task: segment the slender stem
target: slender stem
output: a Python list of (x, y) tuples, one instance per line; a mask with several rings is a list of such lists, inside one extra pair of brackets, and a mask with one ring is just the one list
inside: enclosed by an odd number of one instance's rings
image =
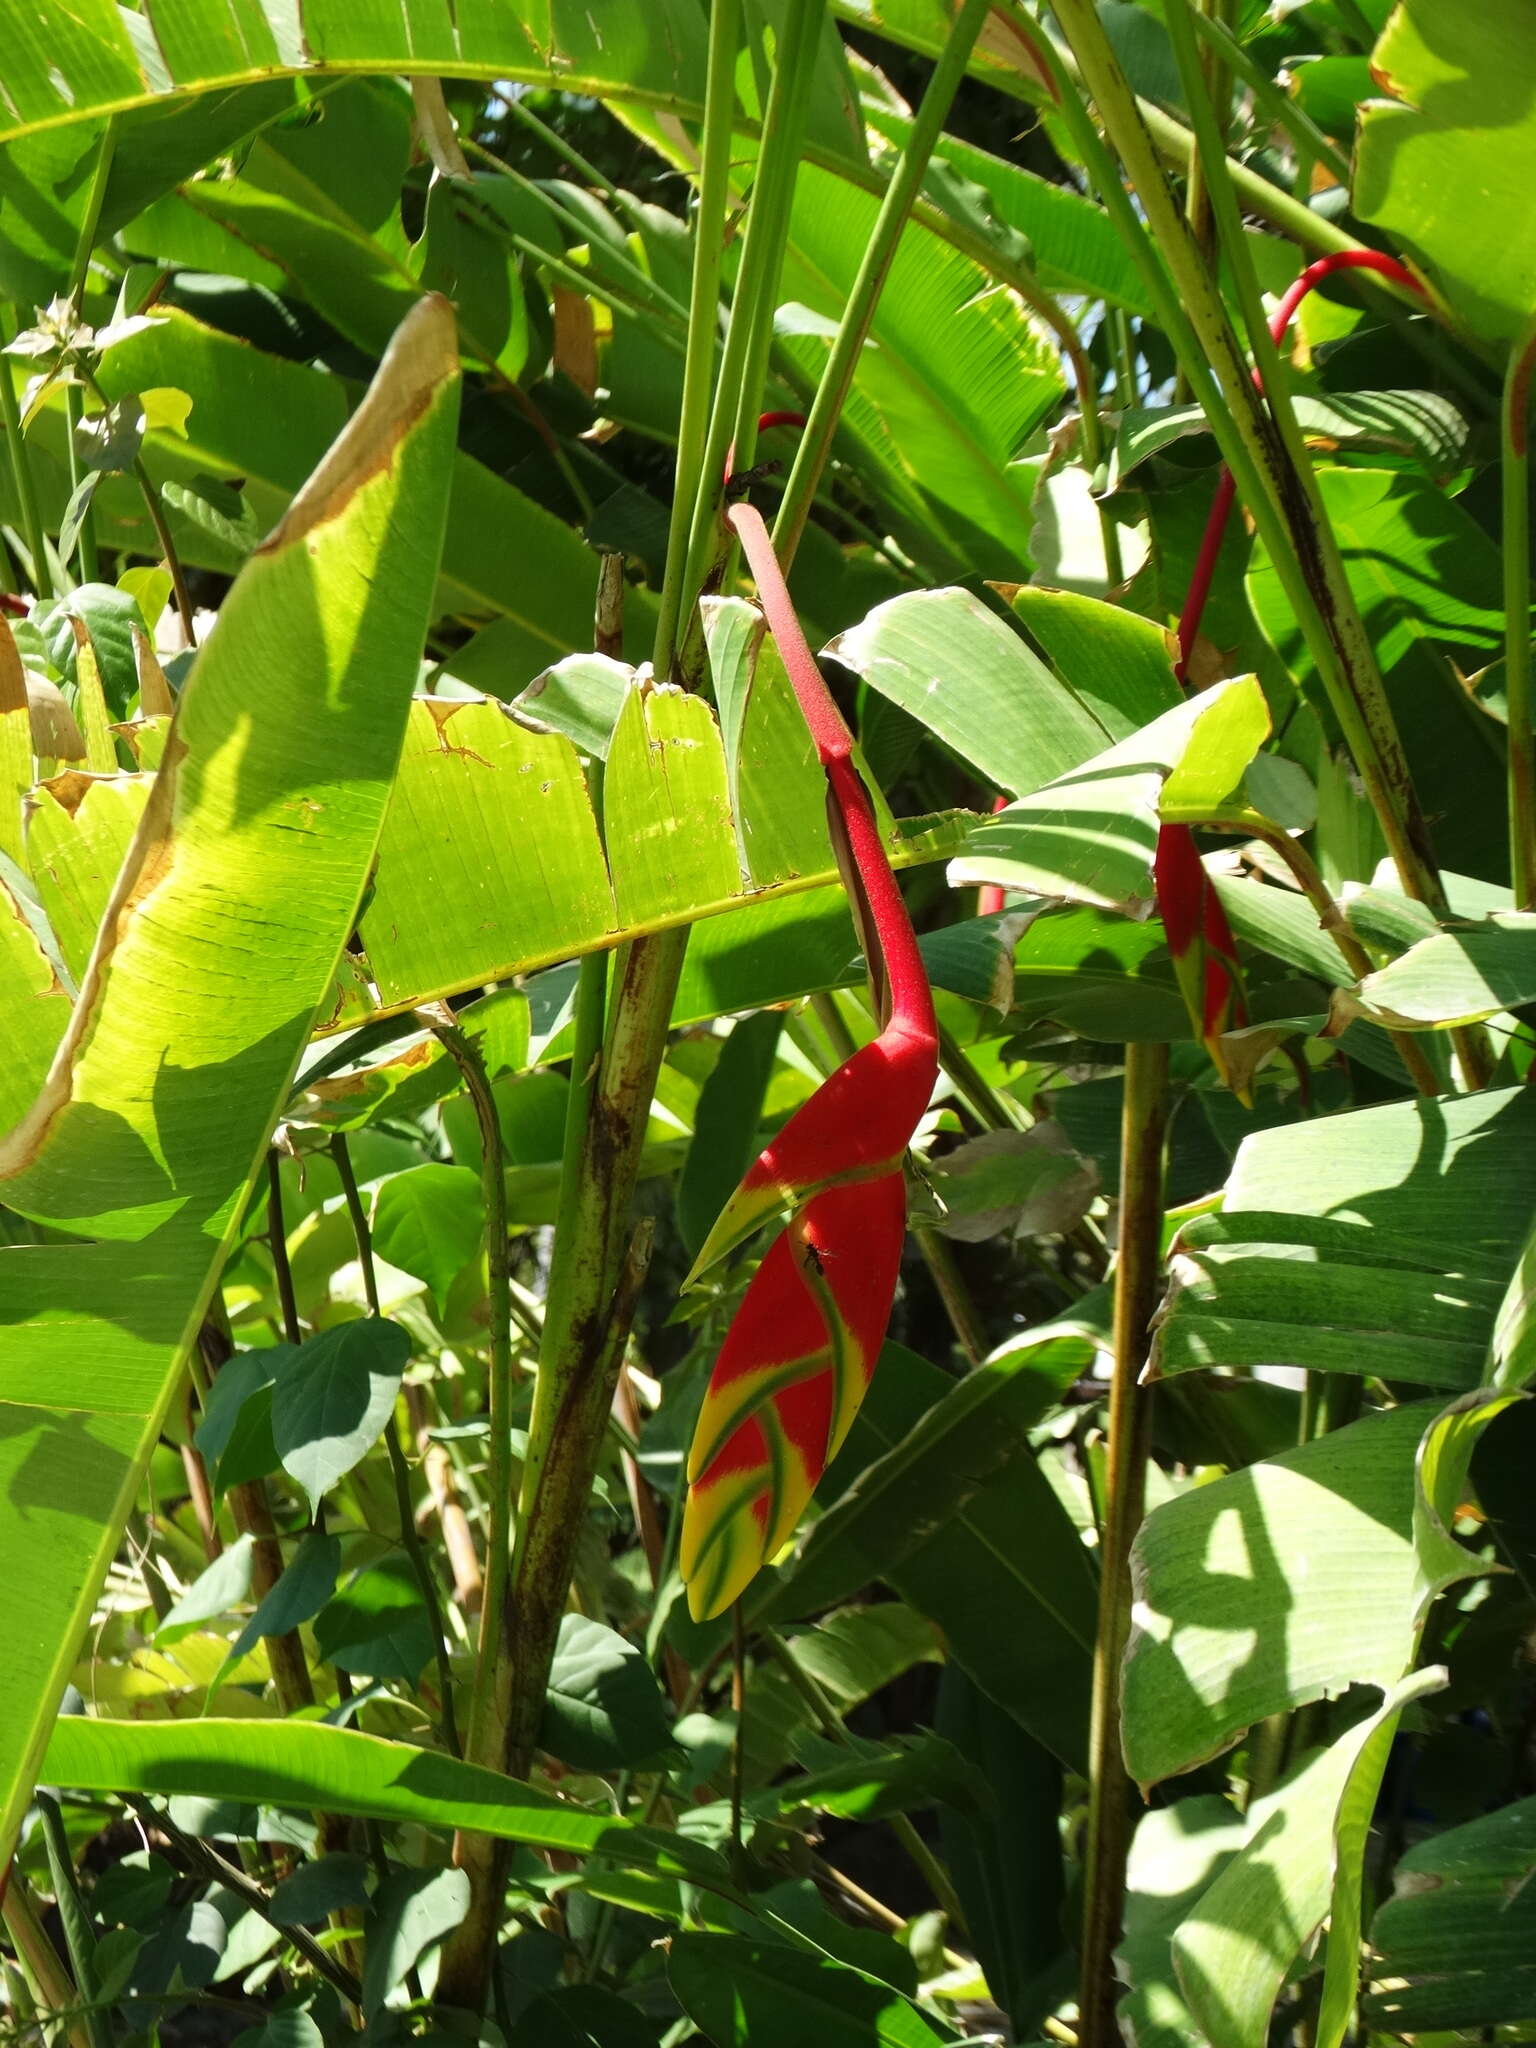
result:
[(757, 167), (731, 300), (729, 320), (691, 515), (683, 592), (685, 606), (711, 575), (711, 566), (722, 553), (718, 522), (718, 492), (734, 437), (737, 464), (751, 463), (758, 406), (755, 388), (748, 397), (755, 328), (772, 322), (772, 284), (777, 279), (787, 233), (788, 204), (793, 192), (794, 158), (798, 153), (804, 107), (796, 104), (796, 75), (812, 12), (819, 26), (824, 0), (791, 0), (763, 120)]
[(329, 1149), (339, 1177), (358, 1255), (365, 1298), (370, 1314), (376, 1317), (382, 1316), (376, 1269), (372, 1254), (371, 1234), (345, 1136), (339, 1132), (331, 1138)]
[(493, 89), (490, 98), (576, 172), (618, 210), (631, 211), (634, 203), (602, 171), (554, 129), (542, 121), (517, 93)]
[(133, 463), (133, 473), (170, 574), (185, 645), (190, 648), (196, 647), (195, 613), (183, 566), (156, 487), (140, 457)]
[[(1300, 842), (1258, 813), (1246, 812), (1238, 816), (1172, 818), (1171, 822), (1225, 831), (1239, 831), (1268, 845), (1286, 864), (1302, 893), (1318, 912), (1319, 926), (1333, 941), (1351, 975), (1358, 981), (1375, 970), (1376, 963), (1355, 933), (1342, 906), (1330, 892), (1320, 870)], [(1388, 1033), (1420, 1095), (1433, 1096), (1440, 1092), (1440, 1081), (1416, 1035), (1397, 1030)]]
[[(83, 418), (80, 388), (70, 381), (64, 388), (66, 449), (71, 501), (82, 484), (82, 473), (78, 441), (78, 430)], [(97, 582), (100, 571), (93, 516), (88, 506), (80, 518), (77, 535), (76, 552), (80, 582)]]
[(671, 678), (686, 577), (690, 520), (700, 493), (709, 416), (709, 395), (714, 363), (735, 100), (734, 71), (739, 35), (739, 0), (714, 0), (711, 7), (698, 201), (694, 218), (694, 243), (688, 337), (666, 562), (653, 651), (653, 671), (660, 680)]
[[(80, 324), (90, 262), (116, 147), (116, 118), (109, 116), (99, 144), (75, 249), (68, 296), (73, 324)], [(79, 391), (72, 383), (65, 386), (67, 457), (72, 497), (82, 482), (76, 435), (82, 417)], [(78, 557), (82, 582), (96, 581), (100, 572), (93, 514), (88, 505), (81, 517), (78, 532)], [(89, 374), (81, 364), (81, 373), (89, 383)]]
[(73, 1861), (58, 1802), (52, 1791), (38, 1786), (33, 1795), (39, 1813), (53, 1888), (70, 1964), (83, 2009), (84, 2023), (94, 2048), (112, 2048), (112, 2036), (106, 2015), (98, 2004), (98, 1987), (95, 1965), (95, 1938), (88, 1910), (77, 1882)]
[[(31, 559), (30, 573), (33, 592), (40, 597), (55, 594), (55, 586), (49, 570), (47, 545), (35, 483), (27, 453), (9, 359), (0, 354), (0, 428), (5, 436), (13, 486), (17, 497), (22, 529)], [(0, 341), (8, 337), (9, 319), (0, 320)]]
[[(812, 1713), (822, 1734), (835, 1743), (849, 1747), (850, 1735), (829, 1696), (811, 1671), (795, 1656), (792, 1645), (775, 1630), (764, 1625), (758, 1633)], [(951, 1926), (963, 1937), (968, 1934), (966, 1915), (950, 1878), (905, 1814), (895, 1814), (888, 1818), (893, 1833), (928, 1884), (936, 1903), (940, 1906)]]
[[(799, 140), (805, 129), (828, 0), (791, 0), (783, 50), (777, 55), (759, 162), (759, 186), (754, 190), (755, 237), (762, 253), (754, 269), (744, 362), (735, 393), (734, 466), (748, 467), (754, 458), (757, 425), (773, 340), (773, 322), (800, 161)], [(778, 144), (767, 154), (776, 129), (796, 141), (791, 149)], [(783, 99), (776, 116), (773, 99), (783, 81)], [(722, 377), (722, 392), (729, 403), (732, 393)], [(754, 232), (749, 218), (749, 240)]]
[[(453, 1682), (441, 1601), (436, 1577), (422, 1545), (412, 1506), (409, 1475), (393, 1415), (383, 1434), (392, 1474), (401, 1543), (418, 1584), (431, 1627), (440, 1692), (439, 1737), (445, 1750), (458, 1757), (461, 1753), (453, 1700)], [(371, 1315), (382, 1315), (369, 1227), (344, 1134), (338, 1133), (331, 1138), (330, 1151), (339, 1176), (356, 1243), (366, 1299)]]
[(296, 1347), (304, 1341), (289, 1259), (283, 1210), (279, 1155), (275, 1149), (268, 1149), (267, 1168), (269, 1190), (268, 1241), (271, 1252), (286, 1341)]
[(988, 1350), (985, 1329), (948, 1240), (936, 1229), (915, 1226), (913, 1234), (943, 1304), (954, 1334), (971, 1365), (980, 1365)]
[(941, 1023), (939, 1027), (940, 1064), (944, 1072), (984, 1129), (1025, 1129), (1033, 1122), (1028, 1113), (1016, 1099), (998, 1091), (980, 1072), (948, 1027)]
[(236, 1864), (220, 1854), (212, 1844), (179, 1829), (165, 1812), (155, 1807), (149, 1800), (130, 1795), (126, 1803), (157, 1831), (166, 1837), (177, 1859), (228, 1889), (269, 1924), (278, 1927), (285, 1941), (326, 1981), (354, 2006), (361, 2002), (361, 1987), (357, 1978), (303, 1928), (273, 1919), (270, 1895)]
[(1349, 160), (1328, 135), (1306, 114), (1295, 99), (1277, 86), (1226, 23), (1204, 8), (1194, 13), (1193, 24), (1210, 54), (1214, 54), (1225, 68), (1240, 76), (1253, 95), (1255, 102), (1273, 124), (1286, 129), (1298, 151), (1312, 161), (1323, 163), (1343, 186), (1350, 184)]
[(1536, 323), (1534, 319), (1511, 351), (1504, 385), (1501, 419), (1502, 490), (1503, 504), (1502, 555), (1504, 580), (1509, 829), (1512, 881), (1517, 909), (1536, 910), (1536, 750), (1532, 735), (1529, 477), (1529, 413), (1532, 372), (1536, 364)]
[(498, 1767), (489, 1719), (492, 1673), (505, 1644), (512, 1535), (513, 1461), (510, 1435), (513, 1385), (511, 1333), (512, 1304), (504, 1138), (488, 1071), (475, 1042), (445, 1012), (432, 1014), (431, 1028), (459, 1069), (475, 1111), (480, 1136), (482, 1196), (486, 1212), (487, 1310), (489, 1323), (487, 1521), (485, 1582), (481, 1595), (479, 1638), (466, 1753), (471, 1761)]
[(746, 1686), (746, 1647), (742, 1603), (739, 1598), (731, 1605), (731, 1706), (734, 1719), (731, 1762), (730, 1798), (730, 1839), (737, 1861), (741, 1858), (743, 1841), (742, 1832), (745, 1772)]
[(8, 1881), (0, 1891), (0, 1915), (35, 2000), (49, 2020), (58, 2015), (71, 2048), (96, 2048), (95, 2040), (77, 2006), (75, 1991), (39, 1916), (32, 1892), (22, 1872), (13, 1863), (7, 1874)]
[(1162, 1045), (1130, 1044), (1126, 1049), (1120, 1192), (1120, 1235), (1115, 1280), (1112, 1378), (1108, 1413), (1104, 1516), (1090, 1742), (1090, 1790), (1085, 1846), (1080, 2038), (1086, 2048), (1119, 2048), (1114, 1952), (1120, 1931), (1133, 1806), (1121, 1744), (1119, 1685), (1121, 1660), (1129, 1628), (1131, 1544), (1142, 1517), (1150, 1436), (1150, 1396), (1137, 1382), (1146, 1357), (1149, 1328), (1160, 1285), (1164, 1139), (1167, 1115), (1168, 1048)]
[[(230, 1486), (227, 1497), (238, 1532), (252, 1536), (252, 1590), (258, 1603), (271, 1592), (282, 1575), (283, 1563), (265, 1481), (259, 1478)], [(314, 1705), (314, 1692), (302, 1641), (296, 1628), (263, 1639), (275, 1691), (285, 1716)], [(235, 1354), (220, 1296), (216, 1292), (199, 1335), (197, 1349), (202, 1367), (210, 1378)]]
[(80, 318), (89, 271), (90, 260), (94, 247), (115, 153), (117, 136), (117, 117), (113, 115), (107, 118), (98, 147), (81, 223), (77, 236), (68, 291), (68, 298), (76, 322)]
[[(498, 174), (513, 183), (554, 218), (574, 233), (580, 244), (591, 241), (592, 224), (535, 181), (514, 169), (487, 147), (466, 136), (460, 138), (462, 150), (494, 168)], [(687, 316), (687, 309), (618, 247), (605, 241), (602, 247), (602, 262), (611, 264), (625, 276), (630, 289), (641, 303), (683, 321)], [(479, 206), (475, 211), (492, 226), (496, 216)]]
[(982, 26), (991, 9), (991, 0), (962, 0), (894, 169), (827, 358), (773, 529), (774, 545), (787, 575), (831, 451), (834, 435), (908, 218)]

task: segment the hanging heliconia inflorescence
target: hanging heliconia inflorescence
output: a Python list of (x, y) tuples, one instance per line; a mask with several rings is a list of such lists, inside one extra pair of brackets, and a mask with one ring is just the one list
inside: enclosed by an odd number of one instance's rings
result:
[(937, 1080), (937, 1028), (927, 974), (853, 751), (852, 739), (806, 644), (761, 515), (739, 502), (725, 514), (744, 548), (768, 622), (826, 774), (832, 837), (861, 932), (882, 1029), (829, 1078), (760, 1155), (716, 1221), (689, 1278), (693, 1280), (772, 1216), (788, 1216), (748, 1287), (712, 1371), (690, 1453), (679, 1561), (694, 1618), (707, 1619), (726, 1608), (791, 1535), (826, 1465), (843, 1441), (868, 1385), (890, 1317), (906, 1224), (904, 1155)]
[[(1201, 861), (1191, 832), (1187, 826), (1166, 823), (1160, 830), (1154, 866), (1156, 896), (1181, 992), (1195, 1029), (1222, 1078), (1229, 1077), (1222, 1034), (1246, 1024), (1247, 1012), (1235, 940), (1215, 887)], [(1179, 680), (1185, 681), (1236, 491), (1230, 470), (1222, 471), (1177, 629)], [(1279, 344), (1304, 297), (1328, 276), (1343, 269), (1370, 269), (1415, 292), (1422, 287), (1397, 259), (1371, 250), (1347, 250), (1328, 255), (1307, 267), (1286, 292), (1270, 320), (1271, 338)], [(1253, 381), (1263, 390), (1257, 370)]]

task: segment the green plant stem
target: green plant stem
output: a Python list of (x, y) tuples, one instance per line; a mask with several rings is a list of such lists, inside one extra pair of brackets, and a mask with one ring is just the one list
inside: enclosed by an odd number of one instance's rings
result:
[(175, 1856), (190, 1870), (205, 1875), (232, 1892), (269, 1924), (278, 1927), (285, 1941), (326, 1981), (354, 2006), (361, 2005), (361, 1986), (357, 1978), (303, 1928), (273, 1919), (269, 1894), (233, 1862), (221, 1855), (210, 1843), (185, 1833), (147, 1799), (130, 1795), (126, 1803), (150, 1826), (165, 1835)]
[(774, 547), (787, 577), (829, 456), (837, 426), (888, 275), (915, 200), (981, 28), (991, 8), (991, 0), (962, 0), (895, 166), (830, 349), (773, 529)]
[(687, 565), (689, 529), (695, 503), (700, 500), (715, 354), (735, 97), (734, 70), (739, 39), (739, 0), (714, 0), (711, 6), (698, 200), (694, 218), (694, 244), (687, 346), (667, 553), (653, 652), (653, 671), (660, 680), (670, 680), (678, 639)]
[(1119, 1248), (1115, 1273), (1113, 1364), (1107, 1424), (1104, 1515), (1090, 1736), (1090, 1786), (1084, 1857), (1084, 1905), (1079, 2032), (1084, 2048), (1119, 2048), (1113, 1953), (1120, 1934), (1132, 1807), (1121, 1742), (1120, 1669), (1130, 1619), (1130, 1548), (1143, 1513), (1150, 1437), (1150, 1398), (1137, 1384), (1146, 1357), (1149, 1327), (1160, 1287), (1164, 1141), (1167, 1115), (1168, 1048), (1162, 1045), (1130, 1044), (1126, 1049), (1120, 1192)]
[[(1297, 460), (1283, 421), (1296, 425), (1282, 396), (1273, 416), (1260, 396), (1216, 285), (1167, 183), (1146, 126), (1091, 0), (1054, 0), (1054, 11), (1145, 212), (1144, 228), (1077, 97), (1064, 87), (1064, 111), (1105, 202), (1139, 265), (1163, 327), (1230, 467), (1293, 608), (1407, 892), (1440, 917), (1448, 910), (1429, 837), (1370, 641), (1306, 459)], [(1197, 87), (1196, 143), (1207, 154), (1218, 224), (1236, 215), (1236, 200), (1225, 183), (1225, 164), (1201, 87)], [(1492, 1068), (1485, 1033), (1459, 1033), (1458, 1050), (1469, 1086), (1482, 1086)], [(1262, 371), (1277, 358), (1255, 337), (1255, 355)], [(1227, 248), (1242, 295), (1245, 257)]]
[[(1311, 161), (1324, 163), (1341, 185), (1349, 186), (1351, 172), (1348, 159), (1328, 135), (1307, 115), (1294, 98), (1280, 89), (1232, 31), (1228, 22), (1204, 7), (1196, 12), (1192, 23), (1210, 55), (1216, 56), (1223, 68), (1239, 76), (1252, 93), (1256, 105), (1273, 125), (1285, 128), (1298, 151)], [(1234, 161), (1229, 156), (1229, 182)]]
[[(463, 152), (485, 163), (520, 189), (555, 220), (575, 234), (579, 243), (589, 243), (593, 225), (532, 179), (514, 169), (492, 151), (469, 136), (460, 137)], [(641, 306), (667, 314), (680, 322), (687, 317), (687, 309), (619, 248), (604, 242), (603, 257), (625, 276), (629, 288)], [(493, 223), (495, 217), (477, 206), (477, 214)]]
[[(68, 294), (73, 321), (80, 324), (89, 268), (116, 147), (116, 116), (110, 116), (105, 124), (97, 152), (75, 249)], [(81, 419), (80, 394), (74, 384), (65, 384), (66, 445), (71, 495), (79, 488), (81, 476), (76, 435)], [(82, 582), (92, 582), (100, 575), (93, 513), (88, 506), (79, 522), (78, 557)]]
[(940, 1064), (943, 1071), (984, 1129), (1028, 1129), (1034, 1120), (1023, 1105), (988, 1082), (942, 1021), (939, 1027)]
[[(258, 1602), (271, 1592), (283, 1573), (282, 1559), (265, 1480), (259, 1478), (231, 1485), (226, 1494), (237, 1530), (252, 1537), (252, 1590)], [(285, 1716), (314, 1706), (314, 1692), (304, 1648), (296, 1628), (263, 1638), (276, 1695)], [(195, 1380), (202, 1367), (200, 1390), (235, 1353), (220, 1294), (216, 1291), (199, 1334), (196, 1359), (191, 1368)]]
[(481, 1185), (486, 1217), (488, 1348), (488, 1424), (486, 1566), (481, 1601), (478, 1649), (471, 1702), (466, 1753), (471, 1762), (489, 1763), (494, 1745), (489, 1723), (492, 1674), (507, 1635), (507, 1612), (510, 1575), (513, 1462), (510, 1432), (513, 1382), (511, 1335), (512, 1301), (507, 1210), (505, 1149), (498, 1111), (489, 1075), (477, 1046), (445, 1010), (430, 1015), (431, 1028), (460, 1071), (476, 1115), (481, 1147)]
[[(409, 1474), (393, 1413), (383, 1435), (391, 1468), (401, 1542), (421, 1594), (431, 1629), (441, 1698), (438, 1729), (441, 1745), (454, 1757), (461, 1754), (453, 1700), (453, 1683), (446, 1629), (437, 1581), (422, 1543), (412, 1507)], [(331, 1138), (330, 1151), (339, 1176), (356, 1243), (367, 1305), (373, 1317), (382, 1316), (369, 1227), (344, 1134), (338, 1133)]]
[[(77, 436), (83, 418), (80, 389), (71, 382), (64, 389), (66, 448), (71, 500), (82, 483), (82, 474)], [(76, 550), (79, 578), (82, 583), (99, 581), (100, 569), (93, 516), (88, 506), (79, 522)]]
[[(523, 1775), (532, 1761), (553, 1652), (598, 1458), (608, 1430), (614, 1386), (650, 1249), (650, 1231), (630, 1232), (629, 1212), (687, 939), (686, 929), (639, 938), (620, 950), (610, 1005), (606, 953), (586, 956), (579, 975), (554, 1253), (540, 1336), (539, 1359), (516, 1515), (510, 1589), (485, 1704), (476, 1722), (481, 1761)], [(463, 1832), (455, 1840), (454, 1859), (471, 1879), (470, 1907), (445, 1948), (438, 1995), (442, 2003), (478, 2012), (483, 2009), (499, 1921), (504, 1852), (491, 1837)], [(616, 587), (610, 570), (600, 577), (595, 639), (605, 645), (615, 630)]]
[[(750, 197), (722, 357), (701, 461), (699, 485), (692, 508), (682, 601), (689, 605), (729, 553), (719, 522), (719, 504), (728, 450), (734, 445), (736, 466), (748, 466), (754, 453), (762, 374), (754, 385), (749, 367), (755, 358), (765, 365), (770, 341), (774, 294), (788, 232), (788, 219), (812, 66), (802, 62), (807, 43), (814, 54), (817, 39), (810, 22), (819, 30), (826, 0), (791, 0), (762, 125), (757, 170)], [(762, 324), (769, 329), (760, 350), (754, 346), (755, 330)]]
[[(1300, 842), (1261, 814), (1251, 812), (1238, 816), (1172, 818), (1171, 822), (1224, 831), (1239, 831), (1268, 845), (1288, 867), (1300, 890), (1318, 913), (1319, 926), (1331, 938), (1350, 973), (1358, 980), (1375, 971), (1377, 964), (1356, 935), (1341, 905), (1331, 894), (1317, 866)], [(1388, 1033), (1420, 1095), (1431, 1096), (1440, 1094), (1440, 1080), (1415, 1034), (1401, 1030)]]
[(32, 1892), (22, 1872), (13, 1863), (7, 1874), (8, 1880), (0, 1897), (0, 1914), (35, 2002), (48, 2017), (59, 2015), (70, 2048), (96, 2048), (95, 2040), (78, 2008), (75, 1987), (71, 1984), (39, 1916)]
[(105, 2015), (98, 2003), (98, 1984), (95, 1967), (95, 1938), (86, 1904), (78, 1886), (73, 1861), (58, 1802), (52, 1791), (39, 1786), (33, 1795), (41, 1823), (53, 1889), (69, 1960), (82, 2007), (85, 2026), (94, 2048), (112, 2048), (112, 2035)]
[(302, 1329), (288, 1254), (282, 1199), (279, 1155), (275, 1149), (268, 1149), (267, 1168), (269, 1194), (268, 1217), (268, 1241), (273, 1261), (276, 1285), (286, 1341), (295, 1347), (302, 1343)]
[(520, 96), (493, 89), (491, 99), (571, 168), (575, 169), (588, 184), (618, 210), (622, 210), (634, 217), (633, 202), (593, 163), (529, 108)]
[[(782, 50), (776, 53), (773, 84), (765, 113), (758, 177), (749, 218), (748, 240), (756, 239), (760, 254), (752, 269), (751, 297), (746, 309), (746, 348), (741, 375), (733, 393), (722, 376), (721, 391), (729, 404), (734, 394), (734, 467), (746, 468), (754, 461), (758, 419), (771, 351), (779, 281), (787, 246), (803, 137), (820, 53), (828, 0), (791, 0)], [(779, 108), (773, 105), (782, 83), (784, 90)], [(759, 212), (759, 191), (765, 203)]]
[(1536, 361), (1536, 323), (1534, 319), (1511, 351), (1504, 384), (1501, 412), (1502, 550), (1505, 617), (1505, 654), (1508, 745), (1508, 794), (1511, 871), (1516, 909), (1536, 911), (1536, 748), (1533, 744), (1531, 692), (1531, 592), (1529, 495), (1529, 425), (1531, 380)]
[[(8, 357), (0, 356), (0, 427), (5, 437), (11, 474), (20, 512), (22, 529), (31, 559), (31, 584), (38, 598), (57, 594), (49, 568), (47, 546), (35, 484), (24, 441), (22, 424)], [(0, 320), (0, 345), (9, 338), (10, 320)]]
[[(763, 1626), (758, 1630), (762, 1640), (811, 1711), (822, 1734), (842, 1746), (850, 1746), (850, 1735), (818, 1679), (798, 1661), (790, 1643), (773, 1628)], [(891, 1830), (927, 1883), (934, 1898), (954, 1930), (964, 1938), (969, 1938), (965, 1911), (946, 1871), (905, 1814), (894, 1814), (888, 1820)]]
[(743, 1816), (745, 1785), (746, 1684), (746, 1644), (742, 1604), (739, 1598), (731, 1604), (731, 1708), (734, 1720), (731, 1756), (730, 1795), (730, 1841), (739, 1879), (743, 1874), (740, 1867), (743, 1850)]
[(189, 648), (196, 648), (195, 611), (182, 564), (157, 490), (142, 459), (137, 457), (133, 464), (133, 475), (141, 494), (171, 579), (185, 644)]
[(985, 1358), (988, 1348), (985, 1329), (948, 1240), (936, 1229), (914, 1226), (913, 1235), (944, 1307), (955, 1336), (971, 1365), (977, 1367)]

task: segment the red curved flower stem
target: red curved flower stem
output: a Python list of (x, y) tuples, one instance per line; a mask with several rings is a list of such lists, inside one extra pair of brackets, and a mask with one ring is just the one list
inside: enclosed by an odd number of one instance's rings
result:
[[(1230, 470), (1224, 469), (1213, 502), (1178, 625), (1179, 654), (1176, 674), (1183, 681), (1212, 584), (1224, 532), (1235, 498), (1235, 483)], [(1304, 298), (1331, 274), (1348, 269), (1370, 269), (1426, 297), (1422, 285), (1397, 258), (1368, 248), (1335, 251), (1306, 267), (1287, 290), (1269, 321), (1271, 338), (1278, 346)], [(1253, 373), (1254, 385), (1262, 391), (1262, 380), (1257, 367)]]
[(805, 640), (765, 523), (754, 507), (744, 501), (727, 507), (726, 520), (738, 537), (757, 586), (760, 602), (844, 822), (889, 982), (893, 1018), (919, 1034), (938, 1036), (929, 981), (916, 938), (881, 837), (871, 801), (853, 760), (853, 740)]

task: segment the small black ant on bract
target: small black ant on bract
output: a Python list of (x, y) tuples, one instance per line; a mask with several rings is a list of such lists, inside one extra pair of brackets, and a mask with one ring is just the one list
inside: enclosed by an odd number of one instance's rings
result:
[(819, 1277), (824, 1275), (826, 1258), (833, 1255), (828, 1251), (808, 1239), (802, 1241), (806, 1263), (810, 1266)]

